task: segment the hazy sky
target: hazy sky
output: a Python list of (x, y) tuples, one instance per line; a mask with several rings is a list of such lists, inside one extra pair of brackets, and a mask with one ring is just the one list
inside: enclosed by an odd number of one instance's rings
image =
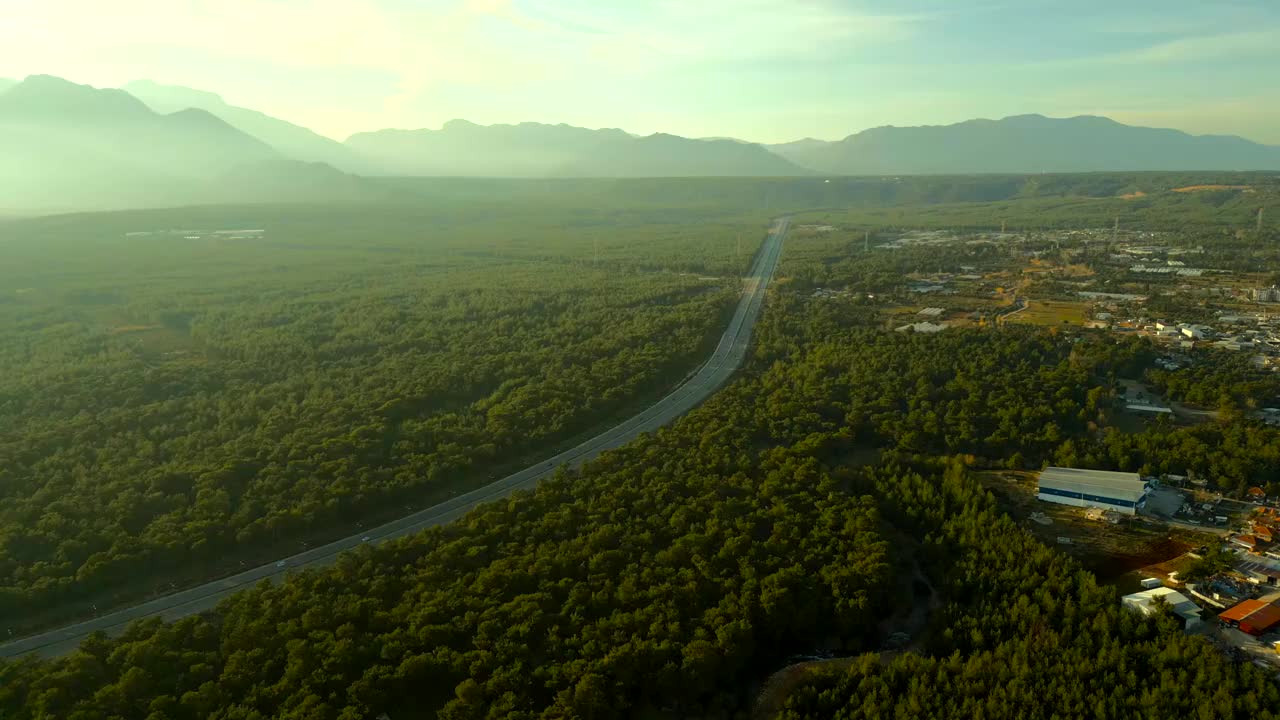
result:
[(1280, 0), (110, 0), (0, 0), (0, 77), (46, 73), (101, 87), (143, 78), (219, 92), (230, 102), (262, 110), (341, 139), (356, 131), (389, 127), (436, 127), (455, 116), (486, 124), (527, 120), (696, 136), (725, 135), (772, 143), (809, 136), (833, 139), (876, 125), (936, 124), (1033, 112), (1051, 115), (1104, 114), (1125, 122), (1173, 127), (1197, 133), (1230, 133), (1280, 145)]

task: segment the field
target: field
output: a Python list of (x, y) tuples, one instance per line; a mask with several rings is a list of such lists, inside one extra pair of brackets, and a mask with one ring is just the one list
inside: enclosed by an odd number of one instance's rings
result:
[(1090, 303), (1031, 299), (1025, 310), (1006, 316), (1005, 321), (1011, 323), (1023, 323), (1047, 326), (1059, 326), (1064, 324), (1080, 326), (1087, 320), (1086, 314), (1090, 306)]

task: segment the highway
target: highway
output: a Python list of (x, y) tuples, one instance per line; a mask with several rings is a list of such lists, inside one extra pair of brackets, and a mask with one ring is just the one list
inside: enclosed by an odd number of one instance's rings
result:
[(728, 326), (709, 359), (680, 386), (646, 410), (571, 449), (487, 485), (434, 506), (346, 538), (247, 571), (74, 624), (0, 645), (0, 657), (12, 658), (34, 653), (53, 658), (73, 651), (83, 638), (98, 630), (110, 635), (121, 633), (131, 622), (157, 616), (169, 621), (211, 610), (225, 597), (269, 579), (280, 578), (291, 571), (331, 564), (342, 553), (366, 542), (375, 543), (398, 538), (453, 521), (483, 503), (499, 499), (519, 490), (529, 489), (561, 467), (576, 468), (605, 451), (625, 444), (643, 433), (652, 432), (694, 408), (720, 387), (742, 364), (772, 276), (775, 271), (789, 223), (789, 217), (776, 220), (745, 281), (743, 294)]

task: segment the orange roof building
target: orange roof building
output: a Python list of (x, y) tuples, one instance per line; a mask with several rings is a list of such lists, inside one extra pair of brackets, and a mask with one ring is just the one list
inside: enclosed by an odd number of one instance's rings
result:
[(1259, 636), (1280, 625), (1280, 606), (1252, 599), (1241, 602), (1218, 616), (1219, 620), (1254, 636)]
[(1251, 535), (1241, 535), (1230, 538), (1232, 543), (1243, 546), (1250, 550), (1256, 550), (1257, 546), (1257, 539)]

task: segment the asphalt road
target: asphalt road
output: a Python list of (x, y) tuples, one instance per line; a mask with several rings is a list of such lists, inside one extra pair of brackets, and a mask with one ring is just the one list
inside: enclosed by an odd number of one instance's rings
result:
[(170, 621), (213, 609), (223, 598), (265, 580), (283, 577), (288, 571), (331, 564), (339, 554), (367, 542), (375, 543), (401, 537), (455, 520), (481, 504), (507, 496), (517, 490), (533, 488), (540, 480), (554, 474), (560, 466), (576, 467), (606, 451), (620, 446), (647, 432), (652, 432), (695, 407), (720, 387), (742, 363), (770, 281), (775, 270), (789, 223), (789, 217), (776, 221), (745, 282), (744, 292), (729, 325), (711, 356), (695, 374), (663, 399), (635, 416), (569, 450), (478, 489), (364, 532), (225, 578), (47, 632), (0, 645), (0, 657), (12, 658), (34, 653), (53, 658), (73, 651), (84, 637), (99, 630), (110, 635), (121, 633), (131, 622), (156, 616)]

